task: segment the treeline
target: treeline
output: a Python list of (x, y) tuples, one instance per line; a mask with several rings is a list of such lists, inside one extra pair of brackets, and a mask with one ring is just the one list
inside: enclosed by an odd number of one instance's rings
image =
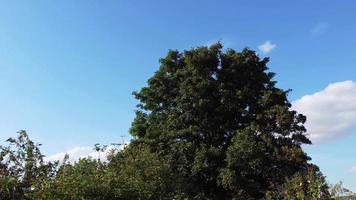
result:
[(29, 139), (28, 134), (24, 131), (20, 131), (18, 138), (9, 138), (9, 146), (1, 146), (1, 151), (0, 158), (1, 162), (0, 171), (0, 199), (59, 199), (123, 199), (127, 200), (140, 199), (152, 199), (163, 198), (166, 186), (162, 179), (166, 169), (162, 164), (158, 158), (143, 148), (127, 148), (124, 150), (114, 151), (107, 156), (108, 161), (103, 162), (98, 159), (84, 158), (74, 163), (67, 162), (70, 155), (65, 156), (62, 161), (49, 162), (45, 162), (38, 145)]
[(148, 85), (133, 94), (139, 102), (130, 132), (133, 138), (128, 146), (119, 151), (113, 151), (105, 162), (92, 158), (81, 159), (75, 163), (69, 163), (67, 155), (63, 161), (45, 162), (38, 145), (31, 141), (25, 131), (21, 131), (18, 138), (10, 138), (8, 147), (1, 147), (0, 186), (0, 199), (87, 199), (202, 200), (251, 200), (256, 199), (277, 200), (281, 199), (292, 200), (317, 200), (332, 199), (339, 194), (330, 189), (318, 167), (310, 162), (311, 158), (303, 151), (301, 145), (312, 143), (305, 135), (306, 130), (303, 125), (307, 117), (290, 109), (291, 105), (287, 98), (288, 92), (277, 87), (273, 78), (275, 74), (267, 70), (268, 58), (260, 59), (253, 50), (244, 49), (241, 53), (231, 49), (223, 50), (222, 44), (218, 43), (208, 47), (199, 47), (181, 52), (171, 49), (166, 56), (160, 60), (160, 68), (148, 81)]
[[(68, 154), (61, 161), (45, 162), (44, 157), (40, 152), (39, 145), (30, 140), (26, 131), (20, 131), (17, 138), (11, 138), (7, 141), (9, 145), (0, 147), (1, 154), (0, 179), (0, 199), (8, 200), (6, 199), (17, 200), (26, 199), (30, 200), (53, 199), (66, 199), (70, 200), (75, 199), (95, 199), (99, 200), (114, 199), (130, 200), (137, 199), (193, 199), (195, 198), (183, 197), (179, 193), (173, 192), (176, 182), (168, 165), (164, 165), (164, 159), (163, 161), (143, 147), (137, 148), (114, 149), (107, 154), (107, 160), (103, 162), (98, 159), (94, 159), (89, 157), (80, 159), (74, 163), (68, 162), (69, 156)], [(314, 192), (309, 190), (321, 191), (317, 187), (326, 187), (323, 183), (323, 178), (311, 171), (311, 174), (305, 174), (305, 177), (301, 176), (296, 176), (295, 181), (290, 183), (285, 189), (286, 196), (289, 190), (289, 196), (274, 198), (267, 197), (273, 199), (307, 199), (305, 194)], [(356, 200), (356, 195), (344, 188), (341, 182), (330, 186), (330, 199), (341, 200)], [(309, 181), (313, 181), (305, 185), (299, 185)], [(320, 199), (319, 197), (309, 199)]]

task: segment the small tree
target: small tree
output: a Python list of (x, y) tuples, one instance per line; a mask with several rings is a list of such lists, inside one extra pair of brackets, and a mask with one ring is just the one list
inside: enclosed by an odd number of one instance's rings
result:
[(89, 199), (98, 200), (115, 199), (112, 193), (113, 189), (109, 183), (110, 179), (107, 175), (107, 165), (99, 160), (95, 159), (87, 158), (83, 158), (78, 161), (74, 163), (65, 162), (59, 167), (58, 171), (54, 180), (50, 182), (50, 186), (46, 190), (47, 197), (43, 199)]
[(26, 131), (22, 131), (18, 132), (18, 138), (9, 138), (7, 141), (10, 146), (0, 146), (0, 195), (1, 199), (30, 199), (32, 195), (44, 189), (48, 180), (54, 177), (56, 168), (58, 163), (47, 162), (45, 163), (43, 159), (44, 157), (41, 153), (39, 148), (40, 144), (36, 144), (30, 140)]
[(327, 184), (325, 184), (325, 179), (319, 170), (315, 165), (310, 165), (306, 171), (298, 172), (292, 177), (287, 179), (285, 183), (281, 187), (279, 192), (275, 193), (271, 193), (266, 195), (267, 199), (272, 199), (279, 200), (277, 199), (296, 200), (331, 200)]
[(101, 153), (104, 153), (106, 150), (108, 146), (106, 145), (101, 145), (98, 143), (95, 144), (93, 149), (98, 153), (98, 158), (99, 162), (101, 157)]
[(139, 200), (154, 200), (173, 199), (172, 193), (168, 192), (172, 190), (173, 186), (176, 182), (175, 174), (172, 174), (170, 167), (165, 160), (161, 159), (155, 154), (151, 153), (147, 147), (143, 145), (130, 143), (130, 147), (112, 156), (109, 161), (108, 172), (110, 183), (115, 192), (116, 196), (126, 200), (136, 199)]
[(336, 200), (356, 200), (356, 193), (354, 193), (350, 190), (344, 187), (342, 181), (339, 182), (339, 183), (332, 185), (330, 185), (330, 193), (332, 197)]

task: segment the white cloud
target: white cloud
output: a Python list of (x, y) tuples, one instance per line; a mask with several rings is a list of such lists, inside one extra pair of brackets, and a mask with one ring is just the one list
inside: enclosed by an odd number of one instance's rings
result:
[(261, 52), (265, 53), (265, 54), (270, 52), (271, 51), (277, 46), (276, 44), (272, 44), (268, 39), (267, 41), (264, 41), (266, 42), (258, 46), (258, 48)]
[(321, 22), (317, 24), (311, 29), (311, 32), (312, 36), (317, 36), (322, 34), (325, 33), (328, 28), (328, 24), (323, 22)]
[(292, 108), (307, 116), (307, 121), (305, 125), (308, 134), (313, 143), (322, 143), (329, 142), (334, 140), (351, 134), (356, 131), (356, 82), (348, 81), (338, 82), (330, 84), (323, 90), (311, 95), (306, 95), (292, 103), (293, 104)]
[[(86, 158), (90, 157), (95, 159), (99, 159), (99, 154), (98, 152), (94, 150), (94, 147), (84, 146), (78, 146), (63, 152), (61, 152), (45, 157), (45, 161), (63, 161), (64, 158), (67, 153), (69, 155), (69, 159), (68, 161), (72, 163), (79, 160), (81, 158)], [(107, 159), (107, 155), (114, 150), (119, 150), (123, 149), (124, 145), (119, 147), (113, 145), (109, 145), (104, 152), (100, 152), (100, 158), (101, 160), (106, 161)]]
[(351, 173), (356, 173), (356, 166), (355, 166), (351, 168)]

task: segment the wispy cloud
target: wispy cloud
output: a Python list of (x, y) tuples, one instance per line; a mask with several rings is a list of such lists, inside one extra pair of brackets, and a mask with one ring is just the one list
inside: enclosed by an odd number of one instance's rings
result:
[(326, 32), (329, 26), (327, 23), (323, 22), (320, 22), (313, 26), (311, 30), (311, 35), (313, 36), (317, 36), (321, 35)]
[(356, 173), (356, 166), (355, 166), (353, 167), (352, 167), (350, 171), (352, 172), (350, 173)]
[(262, 44), (258, 46), (258, 49), (265, 54), (269, 53), (271, 51), (275, 48), (276, 48), (277, 45), (275, 44), (273, 44), (268, 40), (266, 41)]
[(356, 129), (356, 82), (348, 81), (343, 82), (337, 82), (329, 85), (321, 91), (310, 95), (306, 95), (292, 103), (293, 104), (292, 108), (307, 116), (307, 121), (305, 125), (308, 131), (306, 131), (313, 143), (323, 143), (333, 141), (336, 139), (352, 134)]

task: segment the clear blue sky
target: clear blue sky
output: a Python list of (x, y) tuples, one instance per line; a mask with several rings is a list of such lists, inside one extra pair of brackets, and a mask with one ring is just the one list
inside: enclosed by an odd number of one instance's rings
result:
[[(133, 118), (136, 102), (130, 93), (145, 85), (146, 81), (158, 67), (158, 60), (171, 48), (181, 50), (199, 45), (205, 45), (220, 40), (228, 47), (240, 50), (245, 46), (258, 51), (258, 46), (268, 41), (277, 46), (267, 53), (261, 52), (261, 56), (271, 56), (270, 70), (277, 73), (276, 79), (279, 87), (293, 89), (289, 100), (294, 101), (307, 94), (313, 94), (326, 88), (328, 84), (347, 80), (356, 81), (356, 2), (351, 0), (327, 1), (323, 0), (273, 1), (166, 1), (118, 1), (51, 1), (39, 0), (35, 1), (1, 1), (0, 10), (0, 141), (15, 135), (17, 130), (26, 129), (35, 141), (43, 142), (43, 151), (48, 155), (77, 146), (88, 146), (98, 142), (109, 143), (121, 140), (121, 134), (129, 138), (128, 131)], [(351, 167), (356, 166), (356, 136), (354, 128), (349, 135), (323, 144), (305, 148), (327, 176), (330, 181), (344, 180), (347, 186), (356, 191), (356, 173), (352, 173)]]

